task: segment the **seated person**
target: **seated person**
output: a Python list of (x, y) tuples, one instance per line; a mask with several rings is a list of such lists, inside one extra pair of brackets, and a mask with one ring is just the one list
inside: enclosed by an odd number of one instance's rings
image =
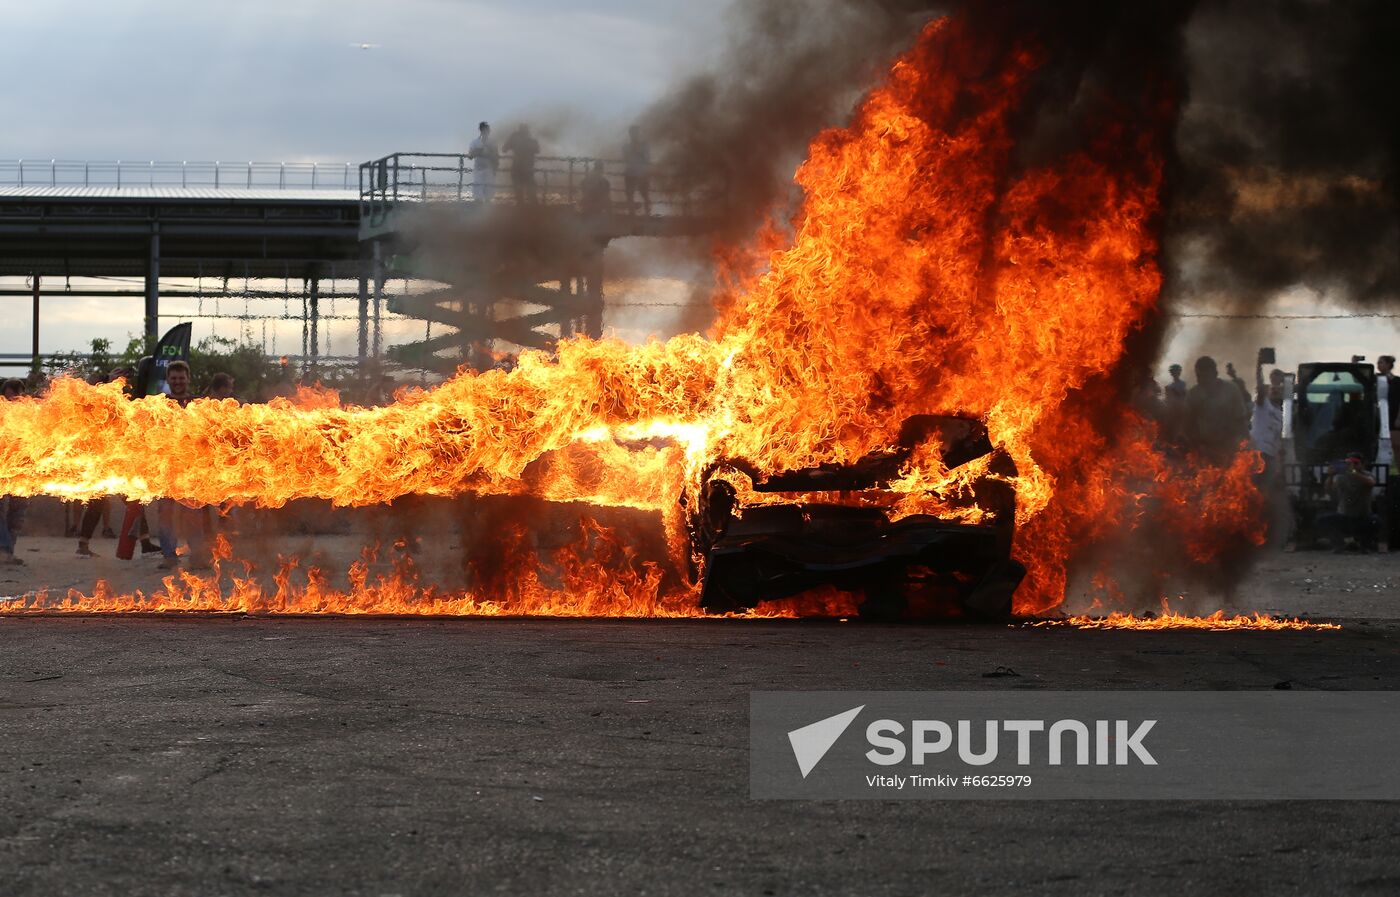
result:
[(1371, 507), (1372, 491), (1377, 482), (1365, 468), (1363, 456), (1357, 452), (1351, 452), (1345, 463), (1337, 465), (1327, 479), (1324, 487), (1329, 497), (1336, 501), (1336, 512), (1320, 515), (1317, 521), (1319, 531), (1328, 537), (1334, 551), (1339, 552), (1350, 542), (1361, 551), (1374, 547), (1376, 523)]

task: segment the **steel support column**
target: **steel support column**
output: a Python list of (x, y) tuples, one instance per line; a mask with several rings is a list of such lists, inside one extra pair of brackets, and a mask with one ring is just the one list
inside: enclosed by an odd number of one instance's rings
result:
[(315, 371), (317, 366), (319, 351), (319, 272), (312, 270), (309, 285), (310, 359), (310, 368)]
[(357, 352), (359, 360), (362, 366), (368, 355), (368, 316), (369, 300), (368, 263), (366, 259), (361, 257), (358, 262), (358, 307)]
[(33, 275), (32, 308), (32, 368), (35, 373), (39, 372), (41, 366), (40, 359), (40, 316), (41, 294), (41, 275), (36, 271)]
[(160, 254), (160, 236), (158, 225), (154, 225), (149, 241), (149, 248), (145, 287), (145, 333), (148, 351), (153, 351), (158, 340)]
[(371, 243), (372, 251), (372, 261), (373, 299), (372, 316), (373, 328), (372, 351), (373, 357), (378, 358), (381, 353), (381, 309), (383, 304), (384, 268), (381, 243), (377, 239)]

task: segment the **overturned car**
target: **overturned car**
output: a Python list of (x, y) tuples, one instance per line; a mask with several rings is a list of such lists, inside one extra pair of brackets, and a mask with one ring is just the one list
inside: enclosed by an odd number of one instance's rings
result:
[[(1004, 451), (994, 448), (981, 421), (965, 417), (921, 415), (906, 420), (894, 450), (873, 454), (853, 464), (795, 470), (764, 478), (740, 462), (717, 463), (708, 470), (688, 519), (692, 548), (703, 577), (701, 607), (712, 613), (738, 612), (824, 586), (865, 595), (860, 615), (875, 619), (936, 616), (1002, 620), (1012, 614), (1012, 597), (1026, 570), (1010, 556), (1015, 523), (1014, 463)], [(936, 438), (949, 471), (991, 454), (985, 474), (953, 502), (990, 512), (990, 518), (973, 523), (920, 513), (896, 519), (877, 501), (834, 501), (830, 498), (878, 497), (896, 478), (916, 448)], [(740, 477), (773, 500), (740, 509), (735, 480)]]

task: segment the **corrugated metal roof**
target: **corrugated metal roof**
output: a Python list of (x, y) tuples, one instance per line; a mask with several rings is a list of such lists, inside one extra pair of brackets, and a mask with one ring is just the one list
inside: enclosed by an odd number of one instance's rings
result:
[(53, 199), (132, 199), (211, 200), (234, 201), (318, 201), (342, 203), (360, 200), (359, 190), (323, 189), (229, 188), (158, 186), (106, 187), (78, 186), (0, 186), (0, 198)]

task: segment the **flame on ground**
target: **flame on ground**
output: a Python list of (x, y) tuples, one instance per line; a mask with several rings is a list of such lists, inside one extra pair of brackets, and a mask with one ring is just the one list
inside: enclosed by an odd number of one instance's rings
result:
[[(1250, 453), (1223, 468), (1168, 456), (1157, 446), (1155, 424), (1133, 411), (1123, 389), (1128, 338), (1155, 320), (1162, 278), (1156, 265), (1163, 159), (1176, 113), (1170, 84), (1147, 84), (1078, 151), (1030, 164), (1017, 154), (1016, 125), (1043, 54), (1033, 41), (992, 42), (958, 18), (933, 22), (857, 109), (849, 126), (819, 133), (795, 178), (806, 199), (791, 225), (774, 224), (747, 250), (730, 247), (718, 322), (708, 338), (693, 334), (633, 347), (614, 340), (565, 339), (553, 355), (525, 351), (513, 371), (464, 372), (435, 390), (405, 390), (386, 408), (345, 407), (326, 395), (260, 405), (200, 400), (183, 409), (158, 398), (127, 402), (119, 388), (60, 379), (42, 401), (24, 400), (0, 407), (0, 493), (80, 497), (108, 494), (275, 507), (310, 496), (349, 506), (383, 503), (404, 495), (529, 495), (553, 501), (660, 511), (673, 567), (683, 566), (688, 550), (678, 505), (714, 461), (741, 459), (761, 474), (850, 461), (893, 446), (902, 421), (915, 414), (961, 413), (985, 418), (993, 442), (1015, 459), (1018, 529), (1014, 552), (1030, 571), (1015, 600), (1018, 613), (1041, 613), (1064, 600), (1068, 566), (1126, 531), (1161, 532), (1182, 546), (1179, 564), (1210, 566), (1237, 544), (1262, 541)], [(541, 613), (667, 614), (694, 600), (693, 588), (658, 584), (599, 562), (578, 568), (580, 590), (545, 588), (526, 559), (511, 559), (522, 607)], [(447, 613), (497, 607), (495, 598), (390, 595), (366, 580), (349, 595), (236, 592), (235, 605)], [(967, 488), (933, 448), (913, 457), (897, 487), (899, 513), (945, 513), (942, 496)], [(199, 605), (198, 588), (181, 576), (158, 601)], [(76, 600), (85, 607), (128, 607), (127, 598), (96, 594)]]
[(1078, 629), (1154, 630), (1193, 629), (1215, 631), (1242, 630), (1341, 630), (1341, 625), (1327, 622), (1316, 622), (1294, 618), (1281, 618), (1257, 613), (1228, 616), (1223, 610), (1207, 616), (1182, 615), (1172, 612), (1145, 616), (1116, 612), (1100, 617), (1081, 615), (1061, 619), (1037, 621), (1026, 625), (1033, 627), (1070, 627)]
[(1295, 618), (1283, 618), (1257, 612), (1229, 615), (1223, 609), (1206, 616), (1186, 615), (1173, 610), (1168, 599), (1162, 598), (1160, 613), (1135, 614), (1116, 611), (1103, 615), (1083, 614), (1054, 619), (1039, 620), (1025, 625), (1035, 628), (1066, 627), (1081, 629), (1165, 630), (1192, 629), (1215, 631), (1238, 630), (1341, 630), (1341, 626), (1335, 623), (1317, 622)]
[[(514, 616), (687, 618), (707, 616), (685, 592), (662, 589), (663, 573), (655, 563), (638, 560), (632, 550), (607, 529), (587, 521), (580, 542), (558, 550), (552, 559), (553, 582), (540, 575), (541, 564), (532, 565), (505, 590), (494, 590), (488, 595), (449, 591), (424, 583), (411, 554), (398, 554), (381, 564), (377, 549), (367, 548), (348, 570), (349, 588), (336, 588), (325, 570), (282, 556), (268, 586), (247, 562), (234, 560), (228, 540), (218, 536), (209, 572), (182, 569), (163, 579), (163, 588), (152, 592), (116, 593), (103, 581), (90, 594), (74, 589), (61, 596), (42, 591), (0, 601), (0, 615), (143, 613), (388, 616)], [(749, 619), (770, 619), (806, 616), (847, 617), (857, 612), (849, 596), (832, 590), (767, 604), (749, 613), (726, 616)], [(611, 572), (605, 579), (597, 576), (597, 564), (605, 564)]]

